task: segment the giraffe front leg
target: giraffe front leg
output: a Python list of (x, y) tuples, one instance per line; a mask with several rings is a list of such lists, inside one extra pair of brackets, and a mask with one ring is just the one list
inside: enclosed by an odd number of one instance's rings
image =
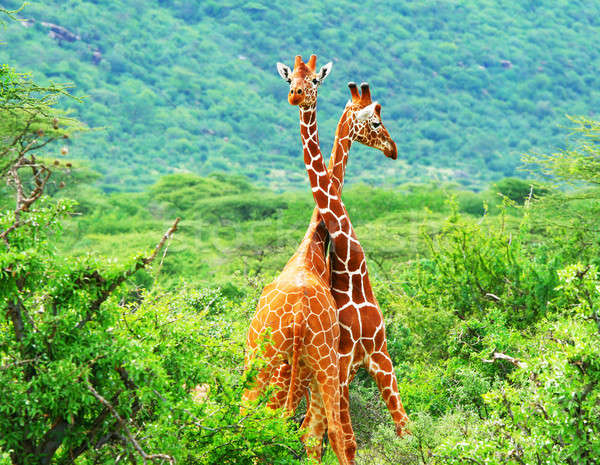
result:
[[(355, 463), (355, 457), (357, 448), (357, 444), (351, 421), (350, 410), (350, 405), (349, 384), (356, 369), (353, 369), (353, 357), (354, 351), (340, 355), (339, 364), (340, 386), (340, 417), (344, 438), (344, 449), (347, 460), (351, 465)], [(351, 336), (344, 339), (351, 339)]]
[(386, 405), (391, 415), (396, 427), (396, 434), (401, 437), (408, 432), (407, 428), (408, 418), (401, 401), (398, 390), (397, 381), (393, 368), (393, 364), (385, 346), (378, 351), (371, 353), (368, 357), (366, 365), (367, 370), (376, 383)]

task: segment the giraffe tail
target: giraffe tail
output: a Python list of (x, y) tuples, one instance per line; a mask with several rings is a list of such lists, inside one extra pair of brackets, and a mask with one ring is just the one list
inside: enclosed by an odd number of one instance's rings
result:
[[(292, 351), (292, 363), (290, 380), (286, 403), (286, 410), (289, 415), (292, 415), (294, 410), (294, 406), (297, 402), (295, 395), (298, 389), (299, 356), (302, 349), (302, 342), (304, 330), (304, 313), (305, 307), (302, 311), (296, 312), (294, 317)], [(308, 305), (303, 298), (302, 302), (303, 308)]]

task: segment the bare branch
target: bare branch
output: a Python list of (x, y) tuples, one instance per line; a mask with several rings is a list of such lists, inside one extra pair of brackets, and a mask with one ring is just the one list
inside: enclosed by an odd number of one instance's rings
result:
[[(13, 185), (16, 191), (16, 206), (14, 212), (15, 219), (14, 223), (5, 230), (0, 233), (0, 237), (5, 243), (8, 248), (9, 246), (7, 235), (24, 224), (21, 218), (21, 213), (29, 210), (30, 206), (42, 196), (46, 185), (52, 173), (45, 165), (37, 164), (34, 156), (27, 158), (23, 153), (8, 170), (8, 183)], [(26, 194), (22, 181), (19, 175), (19, 170), (28, 166), (33, 172), (35, 187), (29, 194)], [(32, 140), (24, 150), (26, 152), (29, 146), (36, 142)]]
[(123, 430), (127, 439), (142, 458), (145, 465), (149, 460), (153, 461), (160, 460), (166, 460), (170, 463), (175, 463), (174, 458), (166, 454), (147, 454), (133, 436), (127, 425), (127, 422), (121, 417), (112, 404), (98, 393), (91, 384), (87, 384), (88, 389), (97, 400), (107, 408)]
[(5, 371), (15, 367), (23, 365), (37, 361), (40, 357), (38, 357), (31, 359), (27, 359), (13, 362), (5, 365), (1, 365), (0, 367), (0, 371)]
[(22, 316), (21, 307), (20, 301), (9, 300), (8, 305), (8, 314), (12, 321), (16, 338), (19, 343), (23, 339), (24, 331), (24, 324)]
[(492, 359), (483, 359), (482, 362), (487, 363), (493, 363), (497, 360), (505, 360), (511, 363), (515, 366), (519, 368), (526, 368), (527, 364), (524, 362), (522, 362), (515, 358), (500, 352), (494, 352), (492, 355)]
[(101, 304), (112, 294), (117, 287), (136, 272), (148, 265), (155, 259), (158, 253), (165, 243), (172, 235), (176, 230), (181, 218), (177, 218), (161, 239), (150, 256), (146, 257), (141, 260), (130, 270), (124, 273), (118, 278), (114, 280), (110, 286), (100, 293), (99, 297), (92, 303), (84, 319), (77, 323), (76, 328), (81, 328), (91, 319), (95, 312), (99, 309)]
[(165, 243), (172, 235), (177, 229), (177, 227), (180, 221), (180, 218), (176, 218), (176, 219), (172, 225), (163, 236), (160, 241), (156, 246), (153, 252), (150, 256), (143, 259), (144, 265), (148, 265), (155, 259), (159, 251), (161, 250)]

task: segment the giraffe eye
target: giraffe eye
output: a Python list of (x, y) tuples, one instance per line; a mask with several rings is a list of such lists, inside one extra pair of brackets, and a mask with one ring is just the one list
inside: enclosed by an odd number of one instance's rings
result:
[(380, 126), (381, 126), (382, 123), (380, 122), (374, 121), (376, 122), (372, 122), (372, 127), (376, 129)]

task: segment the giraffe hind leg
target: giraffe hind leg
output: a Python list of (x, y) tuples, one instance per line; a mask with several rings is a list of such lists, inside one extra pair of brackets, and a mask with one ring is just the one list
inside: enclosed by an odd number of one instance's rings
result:
[(332, 448), (339, 461), (340, 465), (349, 465), (344, 452), (344, 437), (340, 419), (340, 392), (339, 377), (337, 359), (337, 354), (332, 351), (327, 369), (316, 372), (315, 381), (318, 391), (322, 399), (323, 405), (326, 415), (328, 437)]
[(268, 404), (270, 408), (274, 409), (283, 408), (285, 405), (287, 398), (287, 394), (290, 387), (291, 365), (284, 361), (275, 371), (270, 383), (275, 387), (275, 391)]
[(402, 404), (398, 390), (397, 381), (393, 368), (393, 364), (386, 348), (384, 346), (380, 351), (372, 353), (368, 356), (366, 366), (367, 370), (376, 383), (385, 403), (387, 408), (391, 415), (396, 426), (396, 432), (399, 437), (406, 433), (406, 426), (408, 422), (408, 417)]
[(350, 464), (354, 464), (357, 447), (357, 444), (351, 421), (350, 414), (349, 391), (349, 386), (347, 382), (340, 385), (340, 390), (341, 394), (340, 399), (340, 419), (344, 436), (344, 452), (347, 459)]
[(245, 402), (253, 401), (260, 397), (261, 393), (265, 391), (271, 381), (276, 370), (281, 365), (281, 360), (276, 351), (272, 347), (268, 347), (263, 355), (263, 357), (267, 360), (267, 364), (259, 371), (251, 387), (244, 392), (242, 397)]
[(307, 413), (301, 427), (306, 431), (302, 437), (308, 456), (320, 463), (321, 461), (323, 437), (327, 428), (327, 423), (326, 414), (321, 395), (318, 388), (314, 382), (311, 384), (311, 392), (310, 401), (307, 407)]

